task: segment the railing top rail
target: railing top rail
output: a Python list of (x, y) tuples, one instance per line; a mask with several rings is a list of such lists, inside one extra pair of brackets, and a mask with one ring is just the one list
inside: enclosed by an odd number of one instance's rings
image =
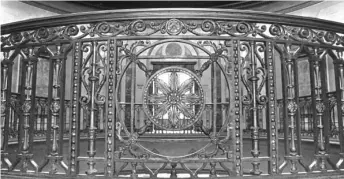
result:
[(8, 34), (8, 33), (24, 31), (35, 29), (42, 27), (50, 27), (74, 24), (90, 23), (94, 22), (109, 21), (145, 19), (169, 19), (173, 18), (184, 19), (195, 19), (226, 20), (241, 21), (261, 23), (267, 23), (289, 25), (329, 31), (340, 33), (344, 33), (344, 24), (342, 23), (314, 18), (272, 13), (241, 10), (229, 10), (209, 8), (157, 8), (153, 9), (136, 9), (116, 10), (112, 10), (92, 12), (75, 13), (64, 15), (53, 16), (41, 18), (38, 18), (10, 23), (2, 25), (1, 32), (3, 34)]

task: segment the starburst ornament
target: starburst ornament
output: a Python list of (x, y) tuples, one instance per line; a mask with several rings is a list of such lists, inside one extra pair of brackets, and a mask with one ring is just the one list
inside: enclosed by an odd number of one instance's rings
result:
[(148, 81), (145, 87), (144, 94), (144, 110), (152, 122), (165, 129), (179, 130), (187, 128), (196, 122), (204, 108), (204, 95), (203, 90), (197, 76), (187, 69), (178, 67), (168, 67), (156, 72)]

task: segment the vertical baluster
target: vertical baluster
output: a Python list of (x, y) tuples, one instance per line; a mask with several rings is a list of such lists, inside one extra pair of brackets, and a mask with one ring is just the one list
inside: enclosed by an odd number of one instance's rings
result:
[(333, 55), (335, 60), (333, 61), (335, 69), (335, 76), (336, 94), (337, 106), (338, 126), (339, 133), (340, 149), (340, 158), (336, 165), (337, 168), (340, 168), (344, 161), (344, 136), (343, 127), (344, 99), (344, 52), (342, 51), (337, 51), (337, 57), (334, 53)]
[(12, 78), (12, 67), (13, 63), (11, 59), (13, 59), (14, 58), (9, 58), (9, 51), (5, 51), (3, 52), (4, 58), (1, 62), (1, 125), (1, 158), (1, 164), (4, 164), (9, 170), (12, 166), (12, 164), (9, 159), (7, 150), (8, 144), (9, 130), (10, 110)]
[[(21, 107), (23, 113), (24, 119), (23, 130), (24, 134), (23, 139), (22, 149), (21, 149), (23, 154), (28, 153), (29, 145), (29, 119), (31, 108), (32, 110), (30, 95), (32, 87), (31, 85), (32, 79), (32, 71), (33, 65), (32, 67), (32, 62), (28, 61), (26, 66), (27, 68), (26, 74), (26, 78), (25, 82), (26, 82), (24, 89), (25, 89), (25, 97), (26, 95), (24, 102)], [(25, 171), (27, 170), (27, 166), (23, 166), (22, 171), (24, 170)]]
[[(22, 129), (24, 117), (21, 107), (24, 102), (26, 96), (25, 95), (25, 90), (26, 70), (27, 72), (26, 64), (27, 62), (23, 59), (26, 58), (22, 56), (22, 54), (19, 57), (20, 62), (21, 60), (20, 76), (21, 76), (19, 88), (18, 102), (16, 106), (16, 111), (21, 113), (18, 115), (17, 128), (17, 133), (18, 133), (17, 137), (18, 145), (17, 149), (18, 153), (17, 154), (18, 157), (17, 160), (13, 163), (17, 165), (20, 161), (19, 154), (21, 151), (23, 143), (21, 142), (23, 137), (23, 127)], [(10, 170), (14, 169), (14, 167), (12, 164), (12, 169)], [(24, 52), (20, 52), (22, 53)]]
[[(322, 171), (326, 170), (325, 160), (329, 157), (326, 151), (326, 142), (324, 130), (324, 120), (323, 115), (327, 113), (328, 107), (326, 107), (324, 100), (326, 101), (326, 91), (323, 77), (320, 76), (325, 75), (323, 69), (321, 69), (323, 64), (324, 56), (327, 53), (325, 49), (319, 56), (319, 50), (316, 46), (311, 54), (311, 78), (312, 89), (313, 105), (314, 128), (316, 127), (314, 138), (315, 144), (317, 144), (315, 150), (315, 158), (309, 166), (309, 170), (314, 170), (317, 164), (319, 168)], [(316, 118), (315, 116), (314, 114), (316, 114)]]
[[(31, 96), (30, 102), (31, 100), (31, 106), (28, 124), (29, 124), (28, 132), (29, 136), (29, 153), (33, 154), (32, 153), (33, 148), (34, 130), (34, 123), (36, 120), (36, 111), (37, 113), (36, 104), (36, 88), (37, 82), (36, 84), (37, 78), (37, 65), (38, 59), (36, 53), (35, 55), (33, 49), (29, 48), (29, 55), (31, 56), (30, 58), (32, 62), (32, 75), (30, 75), (31, 77), (31, 83), (29, 86), (31, 87), (30, 98)], [(35, 163), (31, 157), (29, 164), (30, 162), (34, 168), (34, 169), (37, 173), (38, 167), (39, 166)]]
[[(59, 155), (58, 154), (58, 146), (59, 148), (57, 141), (57, 134), (59, 126), (58, 125), (59, 111), (61, 110), (60, 101), (64, 99), (62, 97), (62, 99), (58, 96), (58, 92), (60, 89), (60, 83), (59, 79), (61, 74), (60, 75), (61, 68), (60, 70), (61, 63), (61, 59), (54, 59), (53, 66), (54, 64), (53, 71), (54, 76), (53, 85), (53, 90), (52, 92), (53, 98), (49, 108), (52, 112), (52, 123), (51, 127), (52, 133), (52, 145), (51, 150), (50, 157)], [(50, 174), (56, 173), (57, 169), (56, 160), (53, 160), (56, 162), (53, 162), (51, 167)], [(60, 47), (58, 44), (57, 49), (57, 53), (60, 53)]]
[(50, 101), (49, 106), (51, 118), (51, 121), (48, 126), (49, 127), (48, 132), (49, 136), (47, 138), (49, 145), (50, 143), (50, 133), (52, 130), (52, 145), (48, 155), (45, 162), (40, 166), (39, 171), (40, 171), (47, 165), (50, 160), (51, 166), (49, 173), (53, 174), (57, 172), (57, 166), (60, 165), (66, 172), (68, 169), (67, 165), (63, 162), (63, 158), (62, 154), (63, 150), (63, 135), (64, 113), (65, 83), (65, 54), (62, 53), (61, 44), (56, 44), (56, 54), (50, 58), (52, 62), (52, 72), (50, 77), (51, 81), (49, 90), (48, 100)]
[(24, 133), (23, 140), (22, 149), (21, 149), (23, 153), (27, 153), (29, 148), (29, 127), (30, 110), (32, 109), (30, 95), (32, 87), (31, 86), (32, 68), (32, 62), (31, 64), (29, 60), (26, 65), (27, 70), (26, 73), (25, 83), (24, 90), (25, 98), (23, 103), (21, 107), (22, 113), (23, 111), (24, 120), (23, 129)]
[[(53, 64), (54, 66), (53, 71), (54, 69), (53, 75), (54, 73), (53, 92), (53, 99), (50, 105), (50, 109), (52, 112), (52, 124), (51, 128), (53, 132), (52, 146), (51, 153), (53, 156), (58, 154), (57, 134), (59, 126), (58, 125), (59, 111), (61, 110), (60, 101), (62, 101), (61, 97), (58, 94), (58, 93), (60, 89), (60, 80), (59, 80), (61, 73), (60, 75), (61, 69), (61, 59), (54, 59), (54, 63)], [(61, 46), (59, 44), (57, 47), (57, 55), (59, 55)], [(56, 170), (56, 168), (53, 169)]]
[[(284, 111), (284, 126), (285, 148), (285, 159), (283, 163), (279, 166), (279, 170), (281, 173), (289, 161), (291, 164), (290, 173), (298, 173), (297, 162), (298, 162), (305, 167), (301, 161), (302, 157), (300, 155), (300, 136), (297, 136), (300, 132), (300, 128), (296, 126), (296, 122), (300, 122), (299, 120), (300, 116), (298, 94), (298, 88), (297, 84), (298, 79), (297, 68), (297, 60), (299, 53), (301, 49), (300, 47), (294, 50), (291, 49), (292, 45), (288, 43), (282, 48), (276, 46), (281, 55), (282, 59), (282, 77), (283, 85)], [(296, 136), (299, 140), (299, 144), (296, 144)], [(289, 140), (289, 134), (290, 136), (290, 143)]]
[(290, 156), (293, 157), (290, 161), (291, 163), (291, 167), (290, 172), (292, 173), (296, 173), (298, 169), (297, 170), (296, 164), (294, 158), (297, 154), (297, 151), (295, 141), (295, 117), (296, 113), (298, 110), (298, 105), (295, 100), (295, 84), (293, 78), (297, 78), (294, 74), (295, 61), (295, 57), (293, 57), (290, 50), (291, 50), (291, 45), (287, 43), (286, 51), (287, 55), (285, 57), (285, 62), (287, 85), (287, 96), (288, 102), (287, 106), (288, 112), (288, 116), (290, 120), (289, 128), (290, 130), (290, 149), (289, 147), (290, 152)]
[[(257, 64), (256, 60), (257, 60), (254, 53), (255, 46), (256, 46), (254, 41), (250, 41), (250, 46), (251, 50), (250, 55), (251, 53), (251, 64), (252, 76), (247, 79), (252, 82), (252, 118), (253, 124), (251, 128), (252, 132), (252, 148), (251, 153), (254, 158), (258, 158), (260, 154), (259, 147), (259, 135), (258, 116), (257, 95), (257, 84), (259, 79), (257, 76)], [(252, 162), (253, 170), (250, 172), (255, 175), (260, 175), (261, 173), (260, 169), (259, 168), (260, 163), (261, 162), (256, 161)]]
[(93, 48), (93, 57), (90, 65), (91, 69), (91, 72), (88, 79), (90, 83), (89, 88), (90, 86), (90, 115), (88, 136), (89, 138), (88, 147), (88, 151), (87, 151), (89, 158), (88, 163), (87, 161), (88, 166), (88, 170), (85, 172), (89, 175), (94, 175), (97, 171), (95, 168), (95, 163), (94, 159), (96, 152), (96, 144), (95, 146), (96, 140), (96, 129), (97, 129), (95, 125), (96, 119), (96, 90), (96, 84), (99, 80), (99, 78), (97, 72), (97, 47), (98, 43), (96, 42), (92, 42)]
[[(27, 93), (26, 94), (26, 98), (27, 102), (30, 101), (30, 107), (29, 114), (28, 116), (24, 116), (25, 122), (24, 123), (24, 143), (23, 150), (25, 152), (27, 148), (27, 152), (31, 154), (31, 155), (28, 160), (29, 164), (31, 164), (37, 173), (38, 167), (37, 163), (33, 160), (32, 150), (33, 142), (33, 138), (35, 115), (36, 111), (35, 106), (36, 108), (36, 89), (37, 69), (37, 65), (38, 59), (34, 54), (33, 48), (29, 48), (29, 58), (27, 75), (28, 83), (26, 86)], [(22, 109), (24, 111), (24, 115), (25, 115), (27, 109), (24, 101), (24, 110)], [(27, 129), (27, 135), (25, 135), (25, 126)], [(27, 100), (29, 96), (30, 96), (30, 100)], [(25, 144), (27, 144), (26, 149), (24, 149), (25, 148)], [(26, 141), (25, 140), (25, 136), (27, 136)]]
[(22, 50), (21, 53), (24, 58), (25, 64), (25, 70), (23, 70), (25, 83), (23, 87), (23, 91), (22, 94), (25, 94), (24, 98), (21, 108), (23, 115), (22, 114), (23, 119), (20, 125), (21, 129), (21, 133), (19, 137), (21, 153), (18, 156), (12, 167), (13, 170), (21, 162), (20, 170), (23, 172), (27, 172), (28, 168), (28, 164), (32, 166), (37, 173), (38, 169), (38, 166), (34, 160), (32, 159), (33, 155), (30, 150), (33, 142), (33, 123), (35, 100), (35, 88), (36, 82), (37, 58), (34, 54), (33, 48), (31, 46), (28, 50), (28, 57)]
[[(325, 149), (323, 138), (323, 122), (322, 118), (324, 110), (325, 110), (325, 106), (321, 98), (321, 85), (322, 85), (320, 81), (320, 60), (322, 59), (318, 59), (313, 57), (313, 59), (311, 59), (313, 62), (312, 66), (313, 68), (312, 72), (314, 75), (313, 81), (315, 88), (314, 87), (315, 93), (315, 103), (316, 119), (317, 123), (318, 124), (313, 127), (317, 127), (316, 134), (315, 132), (316, 137), (316, 141), (317, 140), (319, 144), (318, 149), (318, 154), (323, 154)], [(320, 169), (323, 170), (325, 169), (325, 164), (324, 160), (321, 160), (319, 164), (320, 165)], [(314, 57), (318, 56), (318, 50), (316, 47), (314, 50)], [(317, 164), (317, 161), (315, 161), (310, 165), (310, 169), (312, 169), (314, 165), (312, 164)]]

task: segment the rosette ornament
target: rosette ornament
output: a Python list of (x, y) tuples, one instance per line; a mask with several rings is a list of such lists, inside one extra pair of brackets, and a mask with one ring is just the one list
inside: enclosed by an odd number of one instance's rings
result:
[[(203, 91), (200, 87), (201, 86), (196, 76), (189, 71), (181, 68), (174, 67), (172, 68), (168, 68), (156, 73), (148, 82), (145, 89), (144, 102), (145, 100), (144, 108), (147, 114), (154, 123), (166, 129), (172, 129), (174, 130), (187, 128), (195, 122), (199, 116), (204, 106)], [(149, 89), (153, 86), (157, 89), (154, 93), (149, 93)], [(195, 91), (195, 85), (197, 85), (199, 90)], [(167, 118), (168, 123), (165, 122)]]

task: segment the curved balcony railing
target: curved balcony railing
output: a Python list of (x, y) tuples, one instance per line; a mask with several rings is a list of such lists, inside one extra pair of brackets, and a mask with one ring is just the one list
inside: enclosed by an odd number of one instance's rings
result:
[[(48, 106), (47, 104), (48, 98), (36, 96), (36, 105), (33, 131), (34, 137), (34, 141), (44, 139), (48, 128), (47, 124), (48, 114)], [(300, 102), (300, 114), (301, 136), (308, 136), (312, 137), (314, 133), (313, 129), (313, 116), (311, 108), (311, 96), (303, 96), (299, 98)], [(20, 111), (20, 106), (19, 102), (20, 98), (20, 94), (13, 92), (10, 100), (9, 117), (10, 115), (9, 124), (9, 134), (10, 142), (17, 142)], [(335, 93), (329, 93), (328, 95), (330, 106), (331, 120), (329, 120), (330, 124), (330, 139), (334, 142), (338, 142), (339, 132), (339, 124), (337, 116), (336, 106)], [(197, 131), (194, 126), (179, 132), (162, 130), (153, 125), (147, 131), (148, 134), (154, 134), (154, 136), (174, 133), (189, 134), (201, 134), (201, 131)], [(284, 124), (283, 117), (283, 101), (281, 100), (277, 100), (279, 121), (278, 128), (279, 133), (283, 133)], [(220, 115), (217, 120), (223, 121), (228, 114), (228, 104), (218, 104), (217, 113), (221, 114)], [(97, 125), (99, 130), (97, 134), (104, 134), (104, 124), (105, 121), (103, 116), (98, 116), (99, 120)], [(250, 133), (250, 115), (249, 110), (244, 112), (246, 117), (246, 128), (244, 129), (244, 133)], [(136, 116), (144, 115), (142, 104), (135, 104)], [(69, 115), (69, 111), (71, 108), (70, 100), (65, 100), (65, 118)], [(212, 114), (211, 104), (206, 104), (206, 109), (203, 113), (204, 116), (211, 116)], [(67, 119), (64, 123), (64, 133), (65, 137), (68, 137), (69, 129), (69, 122)], [(87, 132), (86, 121), (80, 121), (82, 123), (80, 129), (86, 136)], [(124, 113), (126, 106), (130, 109), (130, 103), (124, 104), (123, 105), (119, 113)], [(262, 136), (267, 135), (267, 128), (262, 127), (260, 131)], [(105, 110), (104, 105), (99, 106), (99, 110)], [(99, 115), (105, 115), (100, 113)], [(261, 123), (260, 126), (264, 126)]]
[(1, 176), (16, 178), (26, 177), (37, 178), (87, 178), (91, 177), (126, 178), (195, 178), (262, 177), (279, 178), (323, 176), (328, 178), (344, 176), (344, 140), (343, 136), (344, 90), (344, 24), (312, 18), (247, 11), (208, 9), (135, 9), (74, 14), (35, 19), (1, 25)]

